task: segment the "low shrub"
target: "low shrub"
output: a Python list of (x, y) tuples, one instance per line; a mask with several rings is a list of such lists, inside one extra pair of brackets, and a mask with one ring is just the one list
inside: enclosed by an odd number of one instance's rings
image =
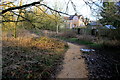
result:
[(76, 32), (72, 30), (68, 30), (58, 35), (59, 36), (67, 38), (75, 38), (76, 36)]
[(3, 37), (2, 42), (3, 42), (2, 57), (3, 64), (2, 67), (3, 69), (2, 74), (2, 78), (5, 79), (19, 79), (23, 80), (28, 79), (34, 79), (47, 78), (51, 78), (49, 77), (56, 75), (52, 73), (55, 73), (56, 67), (60, 64), (64, 54), (63, 53), (68, 49), (66, 49), (67, 44), (56, 39), (54, 39), (46, 37), (41, 37), (36, 39), (19, 37), (15, 38), (11, 37)]

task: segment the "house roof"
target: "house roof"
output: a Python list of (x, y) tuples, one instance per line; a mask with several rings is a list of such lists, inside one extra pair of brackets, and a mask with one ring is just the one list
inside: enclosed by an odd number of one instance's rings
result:
[(69, 20), (72, 20), (74, 16), (75, 15), (70, 15)]

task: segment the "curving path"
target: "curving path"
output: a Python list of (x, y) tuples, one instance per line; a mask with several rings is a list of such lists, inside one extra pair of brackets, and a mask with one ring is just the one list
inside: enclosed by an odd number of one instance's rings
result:
[(83, 79), (84, 78), (86, 80), (88, 79), (87, 74), (88, 76), (88, 72), (86, 68), (86, 65), (83, 58), (79, 55), (81, 55), (80, 48), (85, 46), (80, 46), (70, 43), (68, 43), (69, 47), (68, 51), (65, 53), (63, 64), (63, 69), (58, 73), (57, 78), (76, 78)]

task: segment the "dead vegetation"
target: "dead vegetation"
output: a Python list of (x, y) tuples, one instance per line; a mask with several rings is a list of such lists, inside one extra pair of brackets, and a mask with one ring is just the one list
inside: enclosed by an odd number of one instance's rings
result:
[(21, 79), (25, 80), (23, 79), (45, 78), (51, 78), (49, 77), (56, 75), (54, 74), (53, 74), (56, 70), (57, 65), (59, 65), (61, 60), (62, 60), (64, 54), (62, 54), (66, 51), (67, 47), (67, 44), (64, 42), (59, 41), (59, 40), (46, 37), (42, 37), (34, 39), (30, 37), (19, 37), (15, 38), (11, 37), (5, 37), (5, 35), (2, 39), (2, 44), (3, 42), (2, 48), (3, 46), (2, 51), (3, 69), (3, 76), (2, 74), (3, 79), (14, 79), (18, 78)]

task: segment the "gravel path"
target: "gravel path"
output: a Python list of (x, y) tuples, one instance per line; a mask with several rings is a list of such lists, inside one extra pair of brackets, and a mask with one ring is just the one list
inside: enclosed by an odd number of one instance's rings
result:
[(88, 79), (87, 74), (88, 76), (88, 70), (87, 72), (86, 65), (84, 59), (79, 55), (81, 55), (80, 48), (85, 46), (80, 46), (70, 43), (68, 43), (69, 47), (68, 51), (65, 53), (65, 55), (63, 63), (63, 69), (58, 73), (57, 78), (79, 78), (83, 79), (84, 78), (86, 80)]

